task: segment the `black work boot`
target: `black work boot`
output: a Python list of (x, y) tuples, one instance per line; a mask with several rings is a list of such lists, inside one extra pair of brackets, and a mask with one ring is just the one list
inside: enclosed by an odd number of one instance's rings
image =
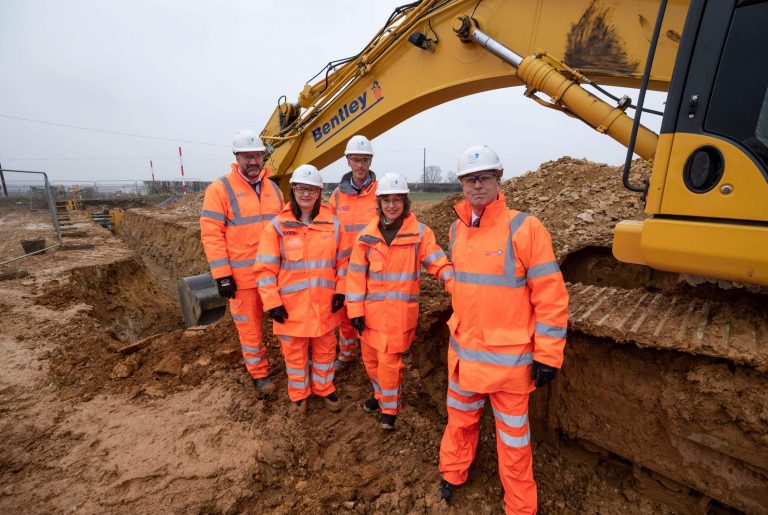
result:
[(380, 417), (380, 427), (384, 430), (389, 431), (394, 430), (395, 423), (397, 415), (387, 414), (382, 413)]
[(439, 495), (441, 500), (444, 500), (448, 505), (451, 502), (455, 487), (456, 486), (452, 484), (441, 478), (439, 486)]
[(336, 392), (334, 392), (324, 397), (323, 396), (323, 401), (326, 408), (327, 409), (332, 412), (339, 412), (341, 409), (341, 404)]
[(256, 378), (252, 379), (255, 387), (258, 393), (263, 396), (271, 394), (274, 390), (275, 386), (269, 378), (266, 377), (262, 378)]
[(374, 398), (369, 398), (363, 403), (363, 407), (364, 411), (368, 413), (372, 413), (378, 411), (380, 408), (378, 400)]

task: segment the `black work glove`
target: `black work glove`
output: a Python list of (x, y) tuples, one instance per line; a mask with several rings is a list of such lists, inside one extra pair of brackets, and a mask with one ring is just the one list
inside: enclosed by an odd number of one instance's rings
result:
[(360, 335), (364, 331), (365, 325), (365, 320), (363, 316), (359, 317), (355, 317), (350, 320), (351, 324), (358, 332)]
[(345, 299), (345, 295), (341, 294), (335, 294), (333, 295), (332, 304), (332, 313), (335, 313), (341, 309), (344, 305)]
[(222, 278), (216, 279), (216, 284), (219, 295), (224, 298), (228, 298), (232, 299), (235, 298), (235, 294), (237, 287), (235, 282), (232, 276), (227, 276)]
[(535, 387), (542, 387), (554, 379), (558, 369), (533, 360), (531, 376), (535, 383)]
[(270, 309), (267, 313), (270, 318), (279, 323), (283, 324), (287, 318), (288, 320), (288, 313), (284, 306), (282, 305), (277, 307)]

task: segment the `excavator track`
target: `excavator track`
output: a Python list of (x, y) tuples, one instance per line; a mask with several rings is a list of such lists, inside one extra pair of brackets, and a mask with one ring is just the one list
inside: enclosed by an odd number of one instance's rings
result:
[(631, 343), (640, 347), (655, 348), (725, 359), (732, 362), (753, 367), (762, 372), (768, 370), (768, 318), (763, 310), (747, 302), (735, 303), (731, 300), (716, 300), (655, 292), (639, 288), (634, 289), (567, 283), (570, 296), (570, 329), (594, 336), (609, 338), (618, 343)]

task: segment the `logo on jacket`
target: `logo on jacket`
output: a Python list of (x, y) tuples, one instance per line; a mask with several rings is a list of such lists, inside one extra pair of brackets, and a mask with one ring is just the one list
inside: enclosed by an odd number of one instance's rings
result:
[(371, 88), (373, 92), (374, 102), (368, 102), (372, 99), (368, 96), (368, 92), (364, 91), (351, 101), (342, 105), (334, 115), (327, 119), (312, 130), (312, 136), (317, 148), (318, 148), (334, 137), (340, 131), (360, 116), (364, 115), (370, 109), (384, 99), (381, 86), (378, 81), (373, 81)]

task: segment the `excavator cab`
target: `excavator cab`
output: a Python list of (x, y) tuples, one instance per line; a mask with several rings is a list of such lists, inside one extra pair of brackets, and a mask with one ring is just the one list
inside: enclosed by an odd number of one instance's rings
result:
[(768, 286), (768, 65), (768, 46), (764, 40), (768, 22), (768, 1), (692, 1), (683, 32), (669, 89), (667, 102), (647, 193), (646, 212), (650, 217), (642, 221), (624, 221), (616, 225), (613, 251), (620, 261), (647, 265), (656, 269)]

